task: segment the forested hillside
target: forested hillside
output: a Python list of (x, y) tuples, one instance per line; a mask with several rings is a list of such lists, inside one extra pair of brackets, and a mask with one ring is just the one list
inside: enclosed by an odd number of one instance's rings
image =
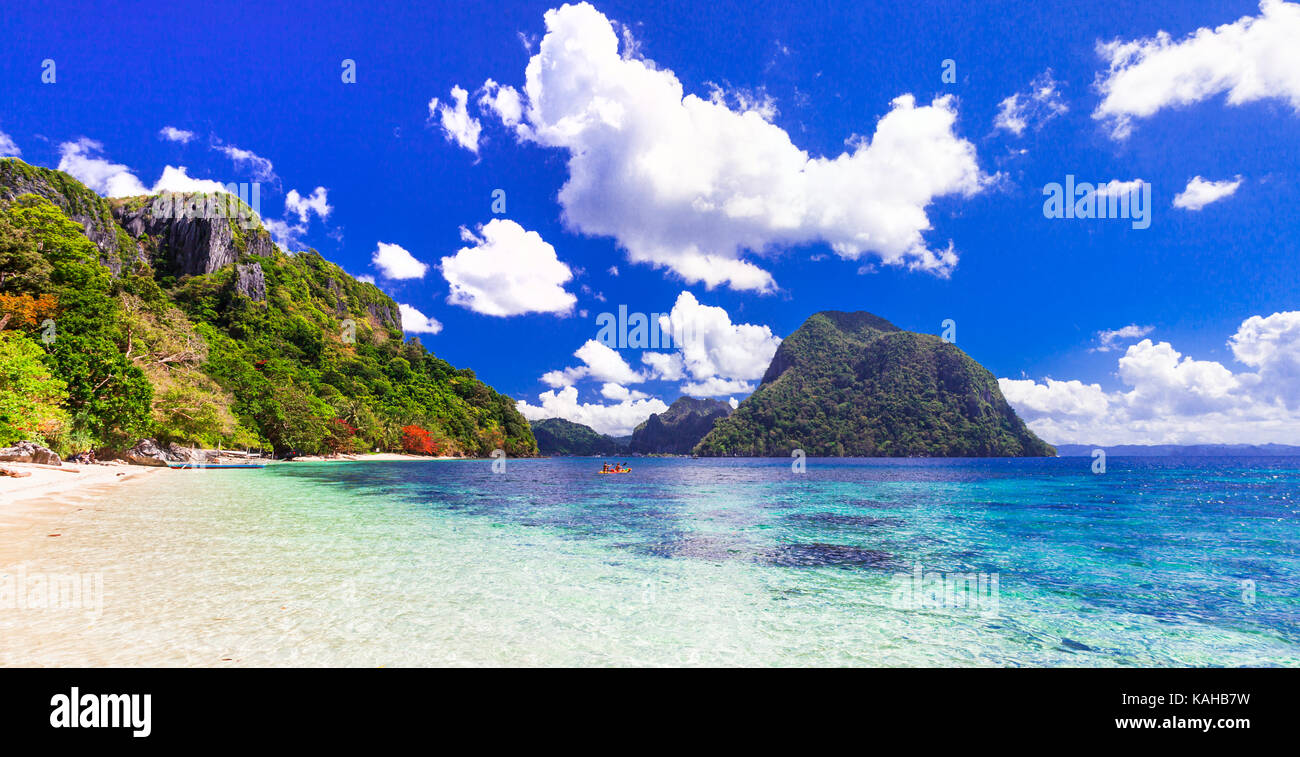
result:
[(936, 336), (905, 331), (871, 313), (828, 311), (815, 314), (780, 344), (759, 387), (728, 417), (721, 419), (695, 449), (698, 454), (714, 456), (786, 456), (798, 448), (810, 456), (854, 456), (877, 457), (912, 456), (1052, 456), (1056, 451), (1030, 431), (1005, 400), (993, 375), (956, 346)]
[(0, 445), (28, 438), (65, 452), (93, 448), (120, 450), (143, 438), (201, 446), (259, 447), (288, 454), (376, 450), (482, 456), (499, 447), (513, 456), (537, 453), (532, 431), (509, 398), (429, 352), (415, 339), (403, 341), (398, 306), (373, 285), (356, 280), (312, 250), (288, 255), (275, 246), (254, 213), (241, 203), (238, 216), (214, 216), (201, 197), (177, 213), (158, 214), (158, 197), (106, 201), (66, 174), (3, 158), (0, 173)]
[(560, 418), (549, 418), (532, 422), (531, 426), (536, 439), (540, 454), (562, 456), (589, 456), (622, 454), (627, 452), (627, 445), (606, 435), (599, 433), (587, 426)]

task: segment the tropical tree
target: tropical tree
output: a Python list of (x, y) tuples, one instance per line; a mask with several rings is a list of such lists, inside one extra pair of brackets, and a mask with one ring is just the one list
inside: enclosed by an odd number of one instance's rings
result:
[(46, 355), (39, 345), (21, 333), (6, 331), (0, 333), (0, 444), (7, 445), (26, 438), (46, 445), (59, 438), (68, 427), (69, 416), (62, 406), (67, 386), (51, 374), (43, 359)]

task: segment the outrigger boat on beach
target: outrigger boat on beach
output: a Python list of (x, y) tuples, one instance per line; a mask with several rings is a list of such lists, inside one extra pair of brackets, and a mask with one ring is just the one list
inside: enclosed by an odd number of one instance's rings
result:
[(194, 463), (169, 463), (168, 467), (174, 469), (258, 469), (266, 467), (265, 464), (216, 464)]

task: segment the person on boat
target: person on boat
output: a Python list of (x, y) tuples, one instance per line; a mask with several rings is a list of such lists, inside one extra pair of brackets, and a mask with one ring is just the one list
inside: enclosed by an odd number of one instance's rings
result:
[(609, 463), (604, 463), (602, 469), (602, 473), (609, 473), (610, 471), (610, 467)]

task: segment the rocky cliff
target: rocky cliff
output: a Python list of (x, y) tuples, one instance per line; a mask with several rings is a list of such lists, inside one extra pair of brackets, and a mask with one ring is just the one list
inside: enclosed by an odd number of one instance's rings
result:
[(162, 195), (155, 197), (112, 201), (113, 215), (118, 224), (136, 240), (142, 256), (147, 254), (157, 272), (179, 277), (213, 273), (240, 260), (269, 257), (275, 249), (273, 241), (251, 208), (229, 195)]

